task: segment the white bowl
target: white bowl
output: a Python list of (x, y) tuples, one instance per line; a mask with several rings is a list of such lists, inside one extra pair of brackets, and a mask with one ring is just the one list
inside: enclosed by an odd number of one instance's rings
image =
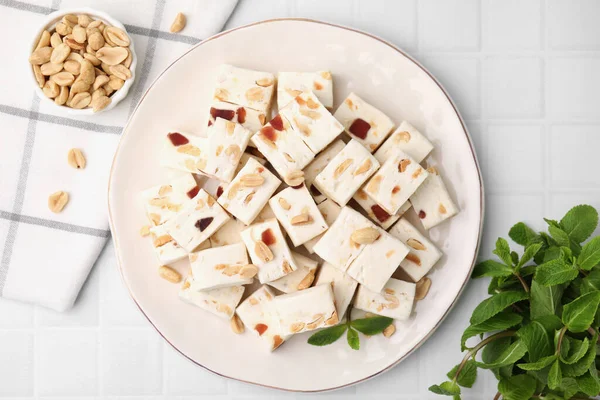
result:
[[(59, 114), (65, 114), (83, 116), (88, 116), (95, 115), (101, 112), (107, 111), (115, 107), (127, 94), (135, 79), (135, 71), (137, 63), (137, 56), (135, 52), (133, 40), (132, 39), (129, 48), (132, 55), (132, 62), (130, 68), (132, 76), (130, 79), (126, 80), (122, 88), (114, 92), (111, 97), (111, 103), (104, 109), (95, 113), (91, 108), (81, 109), (75, 109), (65, 106), (57, 105), (53, 99), (46, 97), (36, 80), (31, 64), (26, 59), (27, 67), (31, 73), (32, 82), (36, 93), (40, 98), (43, 103), (47, 104)], [(43, 22), (41, 27), (37, 32), (32, 41), (31, 51), (34, 50), (44, 30), (51, 30), (66, 14), (86, 14), (95, 19), (98, 19), (109, 25), (114, 26), (124, 31), (131, 37), (127, 32), (124, 25), (106, 13), (89, 8), (71, 8), (69, 9), (62, 9), (48, 15)]]

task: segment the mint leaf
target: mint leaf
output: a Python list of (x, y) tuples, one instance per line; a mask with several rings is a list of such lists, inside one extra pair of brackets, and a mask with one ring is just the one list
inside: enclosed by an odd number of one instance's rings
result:
[(544, 263), (537, 268), (534, 279), (543, 286), (552, 286), (561, 284), (572, 280), (576, 278), (578, 274), (578, 270), (561, 259), (556, 259)]
[(517, 268), (520, 268), (528, 262), (533, 259), (540, 249), (541, 249), (542, 245), (541, 243), (535, 243), (530, 245), (529, 245), (525, 250), (523, 255), (517, 265)]
[(598, 378), (597, 371), (595, 367), (590, 367), (587, 373), (581, 376), (576, 379), (579, 390), (589, 396), (597, 396), (600, 391), (600, 381)]
[(536, 379), (527, 375), (516, 375), (501, 380), (498, 384), (498, 390), (502, 395), (503, 400), (529, 400), (535, 392), (536, 388)]
[(575, 379), (571, 377), (567, 377), (563, 376), (561, 384), (558, 390), (563, 392), (563, 398), (569, 399), (573, 397), (579, 390), (579, 388)]
[(350, 325), (357, 330), (364, 334), (369, 335), (374, 335), (382, 332), (386, 328), (393, 323), (393, 319), (388, 317), (380, 316), (374, 316), (374, 317), (359, 319), (351, 321)]
[(600, 269), (593, 269), (589, 274), (589, 275), (581, 280), (580, 290), (580, 294), (584, 294), (588, 293), (592, 291), (600, 291)]
[(600, 262), (600, 236), (591, 239), (588, 243), (586, 243), (583, 247), (577, 261), (580, 268), (584, 270), (590, 270)]
[(308, 342), (309, 344), (317, 346), (323, 346), (331, 344), (338, 340), (343, 334), (347, 330), (347, 325), (343, 324), (321, 330), (315, 333), (309, 337)]
[(557, 359), (557, 355), (552, 355), (541, 358), (535, 362), (525, 363), (520, 363), (516, 365), (523, 370), (530, 371), (536, 371), (541, 370), (548, 366)]
[(532, 243), (540, 241), (540, 236), (525, 224), (523, 222), (519, 222), (512, 227), (509, 232), (509, 237), (516, 243), (522, 246), (527, 246)]
[(488, 332), (507, 329), (518, 324), (523, 320), (522, 316), (513, 312), (507, 310), (498, 314), (479, 324), (469, 326), (464, 332), (461, 338), (461, 347), (464, 352), (465, 348), (465, 344), (468, 339), (477, 335)]
[(351, 328), (350, 327), (347, 331), (347, 341), (350, 347), (355, 350), (359, 350), (360, 348), (360, 340), (357, 331)]
[(581, 243), (587, 239), (594, 231), (598, 224), (598, 212), (592, 207), (588, 205), (578, 205), (569, 210), (560, 222), (560, 224), (565, 232), (568, 234), (571, 239), (577, 243)]
[(513, 265), (510, 248), (508, 242), (502, 238), (498, 238), (496, 245), (496, 249), (492, 252), (497, 255), (506, 265), (511, 266)]
[(460, 395), (460, 388), (455, 382), (447, 381), (437, 385), (433, 385), (429, 387), (430, 391), (437, 394), (451, 396)]
[(508, 266), (493, 260), (486, 260), (476, 265), (474, 269), (472, 274), (472, 278), (477, 278), (485, 276), (495, 277), (508, 276), (512, 275), (513, 272), (511, 267)]
[(522, 340), (518, 339), (513, 343), (494, 361), (490, 363), (477, 363), (478, 367), (486, 369), (492, 369), (501, 367), (513, 364), (524, 356), (527, 352), (527, 348), (525, 344)]
[(560, 357), (561, 361), (566, 364), (573, 364), (578, 361), (582, 359), (587, 352), (589, 346), (589, 342), (588, 338), (584, 338), (584, 340), (579, 340), (568, 338), (570, 344), (568, 353), (566, 357)]
[[(573, 364), (562, 364), (562, 372), (564, 376), (571, 377), (577, 377), (583, 375), (590, 367), (594, 361), (596, 356), (596, 346), (591, 344), (588, 348), (587, 353), (578, 361)], [(594, 335), (590, 343), (596, 343), (598, 336)]]
[[(459, 375), (456, 379), (456, 381), (459, 385), (464, 387), (471, 388), (476, 381), (477, 373), (477, 368), (475, 360), (468, 360), (463, 367)], [(455, 376), (460, 364), (454, 367), (447, 375), (450, 380), (454, 380)]]
[(568, 235), (568, 234), (558, 227), (553, 225), (550, 225), (548, 229), (549, 232), (558, 245), (568, 247), (570, 244), (570, 239)]
[(591, 326), (597, 311), (600, 304), (600, 292), (591, 292), (577, 298), (563, 307), (562, 321), (567, 327), (569, 331), (576, 333), (585, 331)]
[(556, 389), (561, 385), (562, 381), (562, 374), (560, 366), (560, 363), (557, 359), (552, 365), (549, 372), (548, 377), (548, 385), (550, 389)]
[(510, 291), (506, 291), (495, 295), (481, 302), (475, 309), (471, 317), (470, 322), (473, 325), (479, 324), (499, 313), (509, 306), (517, 302), (524, 300), (528, 298), (528, 294), (524, 292)]
[(557, 314), (560, 307), (560, 303), (563, 292), (563, 288), (560, 286), (544, 286), (533, 280), (530, 289), (530, 319), (536, 319), (548, 315), (553, 315)]
[(519, 337), (525, 344), (529, 354), (529, 361), (536, 361), (543, 357), (550, 355), (553, 350), (550, 337), (548, 333), (542, 324), (536, 321), (532, 321), (528, 324), (523, 326), (517, 333)]
[(483, 349), (481, 356), (482, 362), (490, 364), (500, 357), (510, 346), (512, 342), (513, 337), (502, 337), (504, 338), (497, 339), (487, 344)]

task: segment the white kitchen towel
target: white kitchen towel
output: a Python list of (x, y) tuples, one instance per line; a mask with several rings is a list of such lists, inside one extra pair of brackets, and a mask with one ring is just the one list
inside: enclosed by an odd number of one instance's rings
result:
[[(102, 0), (32, 0), (26, 1), (0, 0), (0, 36), (6, 37), (0, 72), (0, 296), (36, 304), (60, 311), (69, 309), (73, 304), (95, 261), (110, 235), (106, 212), (106, 191), (110, 167), (122, 128), (144, 92), (164, 68), (191, 46), (221, 30), (237, 4), (237, 0), (134, 0), (110, 2)], [(112, 110), (90, 117), (67, 117), (58, 115), (35, 95), (28, 60), (31, 43), (45, 16), (54, 11), (72, 7), (89, 7), (107, 13), (124, 24), (133, 39), (138, 60), (135, 82), (126, 98)], [(48, 195), (60, 190), (70, 193), (70, 201), (61, 213), (55, 214), (48, 209)], [(70, 148), (80, 148), (88, 161), (86, 168), (78, 171), (67, 164), (67, 154)], [(175, 35), (168, 30), (178, 11), (187, 15), (187, 27)]]

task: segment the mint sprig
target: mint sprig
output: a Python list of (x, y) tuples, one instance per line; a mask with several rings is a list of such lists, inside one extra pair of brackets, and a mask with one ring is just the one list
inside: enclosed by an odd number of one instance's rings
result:
[[(447, 374), (449, 380), (430, 387), (430, 392), (461, 399), (461, 388), (471, 388), (475, 382), (478, 368), (491, 370), (498, 380), (498, 392), (495, 398), (509, 400), (548, 399), (589, 399), (600, 395), (600, 346), (598, 342), (600, 323), (600, 236), (590, 239), (598, 224), (598, 212), (590, 205), (580, 205), (571, 209), (561, 220), (545, 219), (548, 232), (537, 232), (521, 222), (514, 225), (508, 233), (513, 242), (523, 247), (522, 255), (511, 249), (508, 240), (498, 238), (494, 252), (498, 259), (483, 261), (475, 266), (472, 278), (487, 277), (491, 279), (488, 289), (490, 297), (479, 304), (474, 310), (467, 328), (461, 338), (461, 347), (466, 353), (462, 361)], [(467, 344), (479, 335), (483, 339), (472, 347)]]
[(331, 344), (335, 342), (347, 332), (346, 338), (349, 345), (353, 350), (360, 350), (360, 340), (358, 332), (371, 336), (381, 333), (389, 326), (393, 323), (393, 319), (388, 317), (380, 316), (375, 316), (353, 320), (350, 319), (351, 309), (347, 310), (347, 319), (346, 323), (323, 329), (310, 336), (308, 340), (309, 344), (317, 346), (323, 346)]

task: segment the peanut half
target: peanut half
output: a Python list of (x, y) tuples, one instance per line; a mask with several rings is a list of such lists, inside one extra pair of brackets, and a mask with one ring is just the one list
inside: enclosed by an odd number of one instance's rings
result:
[(74, 148), (69, 150), (68, 155), (68, 162), (70, 166), (76, 169), (84, 169), (86, 165), (86, 160), (83, 154), (80, 149)]

